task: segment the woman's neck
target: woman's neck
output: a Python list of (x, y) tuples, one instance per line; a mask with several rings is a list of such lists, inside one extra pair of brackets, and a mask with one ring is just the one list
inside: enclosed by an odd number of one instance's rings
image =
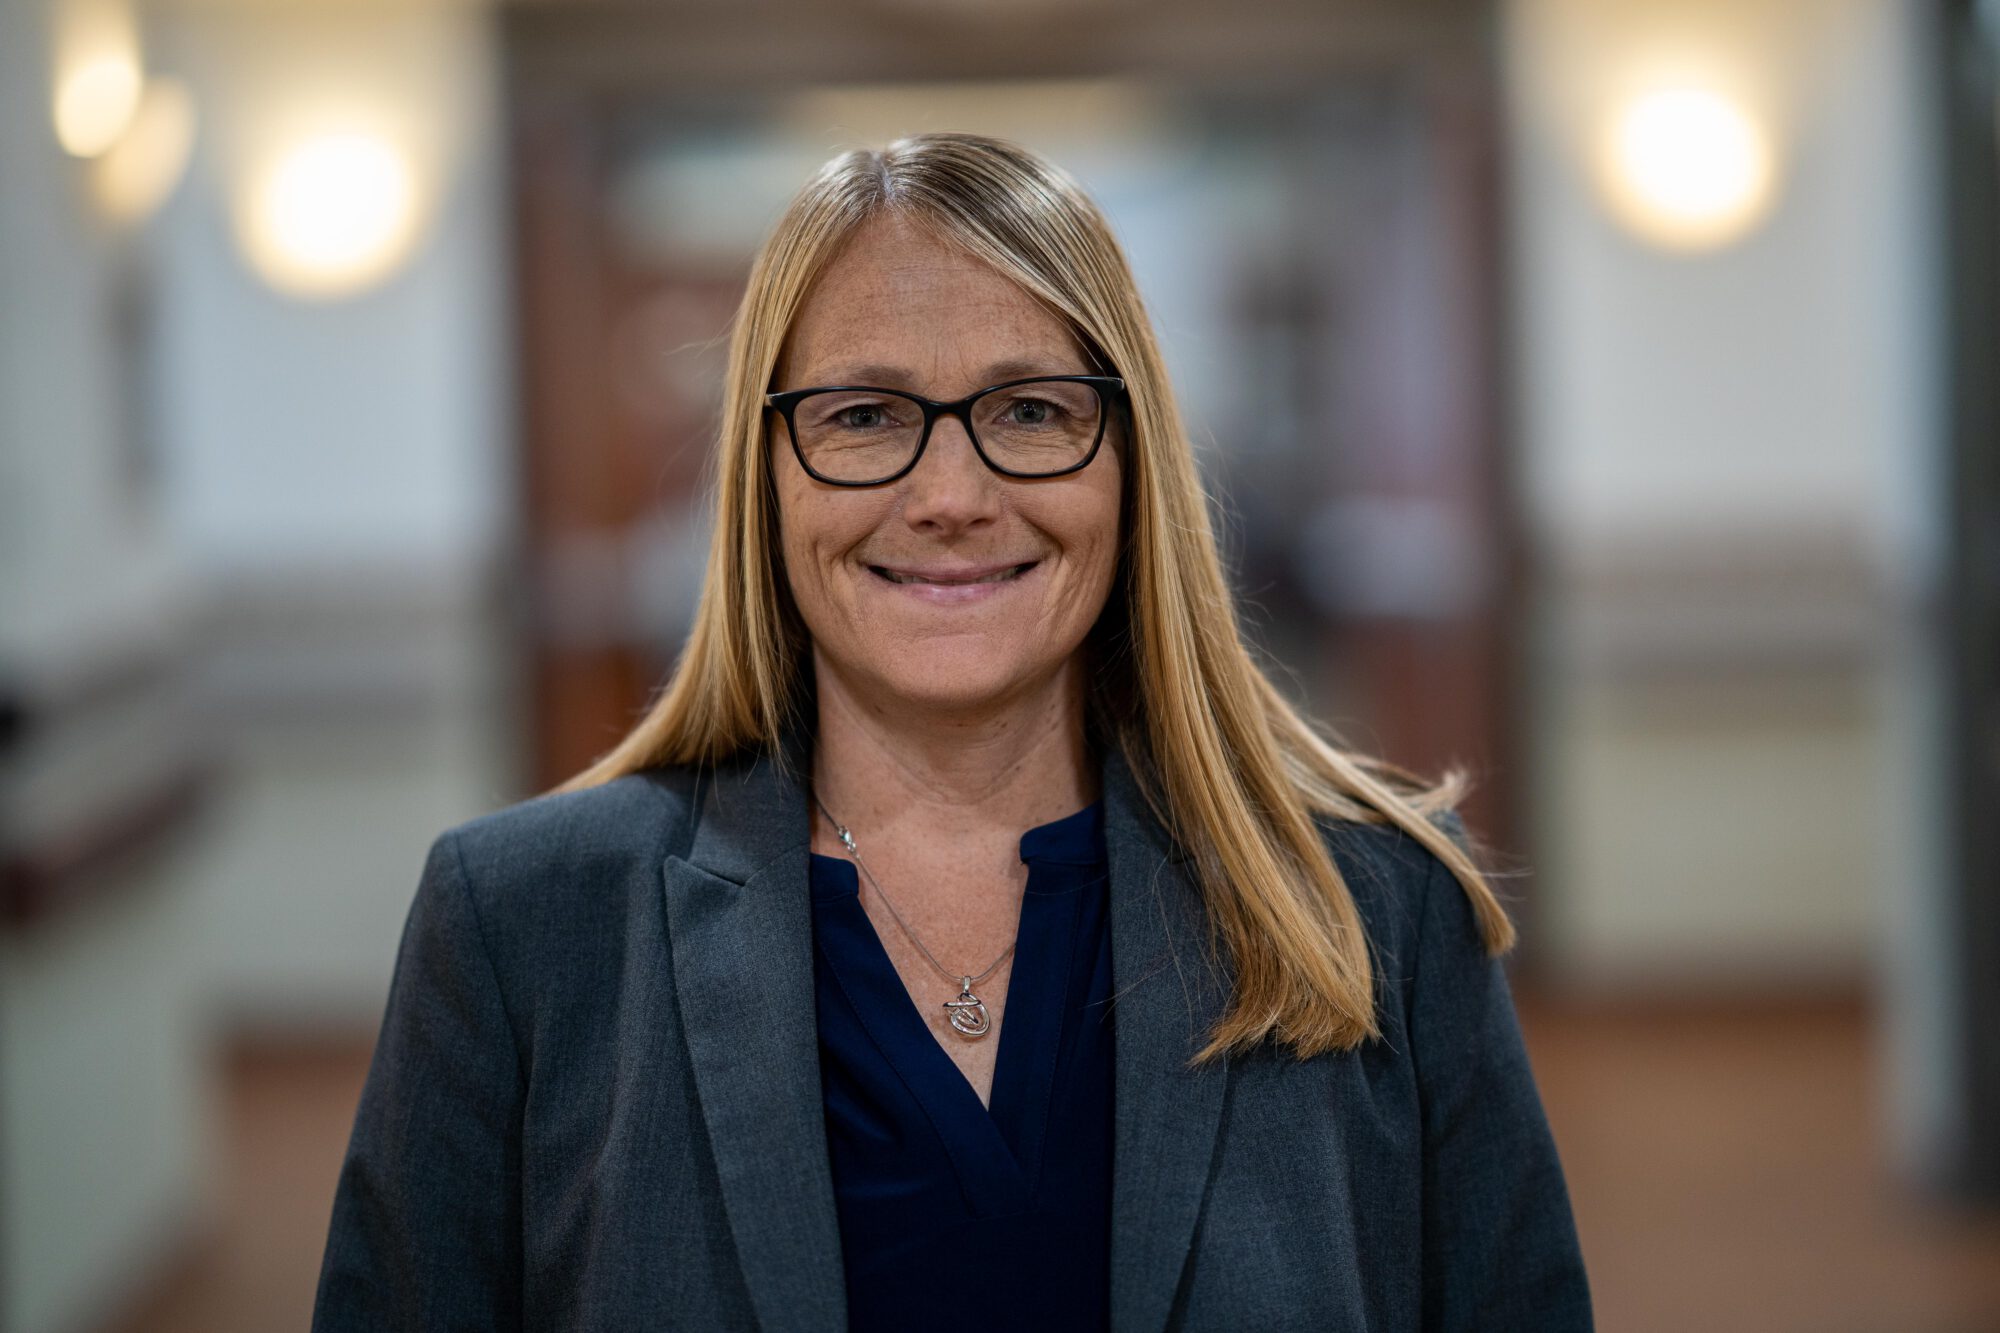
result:
[[(944, 717), (858, 692), (822, 660), (815, 663), (818, 706), (812, 768), (814, 794), (864, 843), (897, 847), (913, 858), (984, 850), (1011, 859), (1023, 830), (1072, 814), (1098, 798), (1099, 776), (1085, 731), (1086, 680), (1081, 658), (1073, 658), (1044, 685), (998, 707)], [(834, 837), (815, 805), (816, 846)]]

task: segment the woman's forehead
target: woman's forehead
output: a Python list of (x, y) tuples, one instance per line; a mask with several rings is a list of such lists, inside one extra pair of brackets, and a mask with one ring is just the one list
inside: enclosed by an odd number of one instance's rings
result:
[(961, 248), (946, 244), (901, 218), (885, 217), (866, 223), (819, 276), (796, 315), (786, 342), (785, 367), (814, 382), (864, 382), (903, 387), (882, 374), (860, 374), (861, 370), (896, 372), (902, 380), (945, 374), (974, 376), (998, 368), (994, 377), (1078, 370), (1082, 349), (1065, 319), (1012, 279)]

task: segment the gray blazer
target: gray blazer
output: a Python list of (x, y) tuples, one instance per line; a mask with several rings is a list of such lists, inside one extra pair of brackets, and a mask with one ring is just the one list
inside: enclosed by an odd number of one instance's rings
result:
[[(313, 1322), (314, 1330), (685, 1329), (845, 1330), (841, 1245), (824, 1131), (815, 1026), (806, 790), (760, 752), (711, 773), (650, 769), (587, 791), (540, 797), (454, 827), (432, 844), (402, 938), (386, 1012), (334, 1200)], [(1114, 981), (1115, 1120), (1111, 1304), (1113, 1329), (1588, 1330), (1591, 1305), (1566, 1189), (1499, 962), (1483, 955), (1468, 899), (1443, 865), (1399, 829), (1327, 821), (1321, 825), (1375, 945), (1384, 1041), (1303, 1062), (1268, 1048), (1194, 1071), (1183, 1066), (1228, 995), (1229, 966), (1204, 957), (1204, 907), (1187, 862), (1150, 814), (1120, 753), (1102, 759)]]

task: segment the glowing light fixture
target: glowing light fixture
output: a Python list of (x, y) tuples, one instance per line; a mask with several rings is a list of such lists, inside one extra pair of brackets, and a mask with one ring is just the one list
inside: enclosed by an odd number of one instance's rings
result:
[(1613, 213), (1637, 235), (1668, 248), (1696, 250), (1719, 247), (1745, 234), (1768, 210), (1774, 173), (1771, 147), (1765, 131), (1739, 104), (1713, 91), (1696, 87), (1676, 87), (1642, 94), (1624, 103), (1609, 117), (1597, 152), (1598, 185)]
[(133, 222), (153, 212), (171, 191), (186, 169), (195, 133), (194, 103), (185, 86), (172, 79), (148, 79), (139, 107), (123, 137), (94, 163), (92, 183), (99, 205), (107, 215), (121, 222)]
[(128, 8), (111, 0), (72, 0), (55, 15), (55, 48), (52, 115), (57, 141), (70, 155), (87, 158), (101, 155), (121, 138), (139, 108), (144, 80), (135, 24)]
[(273, 154), (262, 171), (253, 174), (239, 208), (238, 224), (245, 253), (259, 273), (275, 287), (297, 295), (326, 298), (353, 293), (381, 279), (404, 257), (416, 233), (419, 209), (417, 178), (408, 152), (383, 135), (364, 131), (319, 132), (293, 140)]

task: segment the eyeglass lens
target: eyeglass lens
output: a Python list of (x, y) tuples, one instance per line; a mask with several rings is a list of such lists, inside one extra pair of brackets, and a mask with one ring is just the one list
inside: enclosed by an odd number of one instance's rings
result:
[[(997, 466), (1020, 474), (1058, 473), (1074, 466), (1089, 453), (1098, 436), (1104, 408), (1096, 387), (1088, 384), (1050, 380), (1011, 385), (983, 395), (971, 405), (972, 432), (979, 446)], [(890, 477), (907, 465), (922, 439), (924, 415), (916, 401), (880, 391), (844, 389), (810, 394), (796, 403), (792, 416), (800, 450), (813, 471), (831, 480), (863, 482)]]

